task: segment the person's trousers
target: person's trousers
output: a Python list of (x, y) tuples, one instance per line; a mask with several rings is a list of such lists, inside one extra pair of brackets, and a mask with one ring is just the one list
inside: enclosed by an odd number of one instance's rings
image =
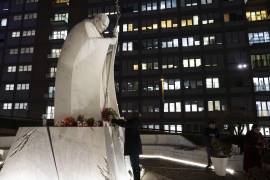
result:
[(207, 147), (206, 149), (207, 153), (208, 165), (211, 165), (212, 163), (211, 158), (211, 154), (212, 156), (213, 151), (212, 147)]
[(133, 170), (134, 180), (140, 180), (140, 173), (139, 158), (139, 154), (132, 154), (134, 155), (130, 155), (130, 159), (131, 165)]

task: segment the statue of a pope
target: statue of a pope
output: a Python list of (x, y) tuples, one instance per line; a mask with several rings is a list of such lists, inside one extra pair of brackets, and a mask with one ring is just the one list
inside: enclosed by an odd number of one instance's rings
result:
[[(86, 19), (76, 25), (70, 32), (62, 48), (62, 51), (58, 62), (56, 75), (55, 110), (55, 123), (57, 123), (68, 116), (76, 117), (81, 114), (85, 116), (86, 118), (93, 117), (97, 120), (101, 119), (101, 111), (105, 104), (105, 103), (119, 113), (117, 103), (114, 84), (114, 61), (117, 38), (105, 38), (101, 35), (107, 28), (109, 24), (109, 19), (107, 15), (103, 14), (98, 14), (92, 19)], [(107, 91), (108, 93), (107, 98), (104, 97)]]

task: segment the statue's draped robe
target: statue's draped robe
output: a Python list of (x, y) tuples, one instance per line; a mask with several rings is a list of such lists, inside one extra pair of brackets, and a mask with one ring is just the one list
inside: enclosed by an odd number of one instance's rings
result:
[[(115, 43), (117, 39), (113, 38), (103, 38), (90, 20), (84, 20), (84, 21), (76, 25), (69, 34), (62, 48), (62, 51), (58, 62), (56, 76), (55, 108), (55, 121), (58, 122), (66, 117), (71, 116), (76, 117), (81, 114), (88, 118), (93, 117), (97, 120), (101, 120), (101, 111), (104, 106), (105, 100), (105, 94), (107, 83), (107, 73), (110, 73), (109, 76), (110, 77), (108, 90), (110, 94), (108, 99), (108, 103), (111, 103), (114, 109), (118, 112), (118, 108), (116, 99), (114, 83), (114, 74), (113, 70), (114, 64), (114, 58), (115, 54), (111, 53), (108, 54), (110, 44)], [(108, 63), (112, 56), (111, 68), (109, 69)]]

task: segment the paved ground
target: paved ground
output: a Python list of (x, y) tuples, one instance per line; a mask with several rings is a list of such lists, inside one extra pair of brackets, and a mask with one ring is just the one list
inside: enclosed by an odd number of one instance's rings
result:
[(144, 175), (143, 180), (243, 180), (245, 179), (242, 173), (236, 173), (233, 175), (228, 174), (226, 177), (222, 177), (216, 176), (212, 170), (207, 170), (203, 168), (199, 168), (190, 166), (187, 166), (176, 163), (163, 160), (153, 159), (144, 159), (140, 162), (142, 163), (144, 168), (145, 168), (145, 177)]

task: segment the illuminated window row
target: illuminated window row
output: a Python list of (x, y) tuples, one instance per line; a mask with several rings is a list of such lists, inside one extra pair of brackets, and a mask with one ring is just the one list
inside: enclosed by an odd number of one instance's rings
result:
[[(28, 72), (32, 71), (32, 65), (20, 65), (19, 68), (19, 72)], [(16, 72), (17, 68), (16, 66), (9, 66), (8, 65), (7, 72)]]
[(48, 54), (48, 58), (59, 58), (61, 53), (61, 49), (59, 48), (57, 49), (51, 49), (51, 51), (49, 55)]
[(36, 32), (35, 30), (24, 30), (22, 34), (23, 37), (31, 36), (35, 36)]
[(270, 66), (270, 53), (266, 54), (255, 54), (251, 55), (251, 60), (252, 68), (268, 67)]
[[(224, 44), (222, 42), (221, 36), (219, 33), (218, 35), (214, 35), (204, 36), (203, 39), (203, 46), (210, 46), (216, 45), (220, 45)], [(201, 41), (199, 36), (192, 36), (188, 37), (185, 37), (181, 38), (182, 42), (182, 47), (188, 47), (199, 46), (201, 45)], [(160, 44), (162, 49), (167, 48), (178, 48), (179, 46), (179, 42), (178, 38), (162, 38), (164, 39), (160, 39)], [(158, 49), (159, 47), (159, 39), (146, 39), (142, 40), (142, 46), (143, 50), (147, 50)], [(134, 47), (135, 43), (137, 46), (138, 42), (134, 43), (133, 41), (129, 41), (127, 42), (122, 42), (122, 45), (120, 46), (122, 51), (129, 51), (138, 50), (138, 46)]]
[[(17, 110), (27, 110), (28, 106), (28, 103), (14, 103), (14, 109)], [(11, 103), (3, 103), (2, 109), (5, 110), (9, 110), (13, 109), (13, 104)]]
[(268, 14), (266, 10), (259, 10), (255, 11), (247, 11), (246, 13), (246, 17), (248, 21), (258, 21), (265, 20), (269, 19)]
[(253, 82), (255, 90), (255, 91), (259, 92), (260, 91), (270, 91), (270, 77), (253, 77)]
[[(33, 54), (34, 52), (34, 47), (22, 47), (24, 48), (20, 48), (20, 53), (23, 54)], [(9, 49), (9, 54), (11, 55), (15, 55), (19, 53), (19, 49), (17, 48), (11, 48), (13, 49)]]
[(175, 8), (177, 7), (177, 0), (161, 0), (160, 3), (157, 1), (147, 2), (143, 2), (141, 6), (141, 11), (154, 11), (158, 10), (158, 8), (161, 10)]
[(163, 125), (164, 131), (170, 133), (182, 133), (183, 129), (182, 125), (178, 124), (175, 125), (174, 123), (173, 125), (171, 124), (169, 125)]
[(52, 35), (50, 35), (49, 39), (56, 40), (57, 39), (61, 39), (65, 40), (67, 36), (68, 33), (67, 30), (57, 30), (59, 31), (54, 31), (53, 30)]
[(260, 117), (269, 117), (270, 115), (270, 101), (256, 101), (257, 116)]
[(55, 0), (55, 3), (60, 4), (64, 4), (62, 3), (68, 4), (69, 2), (69, 0)]
[[(160, 83), (161, 83), (162, 89), (162, 90), (169, 91), (174, 91), (181, 90), (181, 80), (179, 79), (162, 79), (162, 81), (161, 82), (158, 80), (152, 80), (148, 79), (150, 80), (143, 80), (142, 85), (143, 83), (143, 90), (146, 91), (158, 91)], [(187, 79), (183, 80), (183, 89), (201, 89), (203, 88), (203, 84), (202, 80), (196, 79)], [(122, 91), (125, 92), (138, 91), (138, 81), (125, 81), (122, 85)], [(219, 78), (206, 78), (205, 83), (206, 83), (206, 87), (207, 89), (220, 88)]]
[(251, 45), (253, 44), (266, 43), (270, 42), (269, 32), (256, 32), (252, 33), (248, 33), (249, 43)]
[(53, 21), (66, 21), (64, 22), (68, 23), (69, 15), (69, 13), (56, 13), (58, 14), (54, 14)]

